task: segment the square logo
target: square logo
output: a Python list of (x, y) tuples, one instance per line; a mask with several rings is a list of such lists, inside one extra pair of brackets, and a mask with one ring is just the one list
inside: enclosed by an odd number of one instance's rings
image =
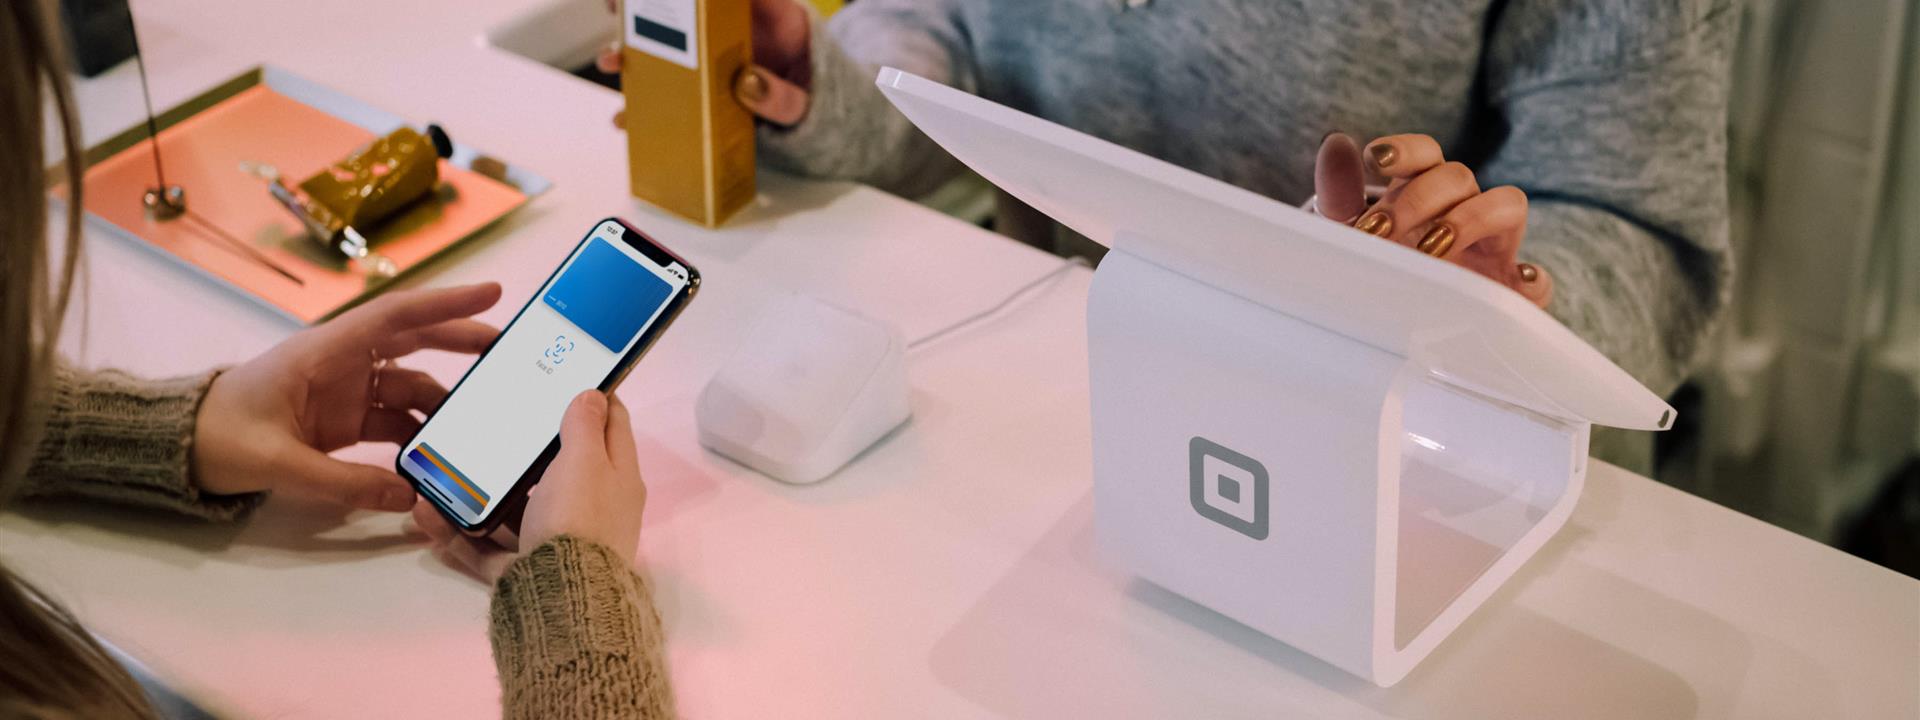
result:
[(1254, 459), (1196, 435), (1189, 443), (1190, 486), (1190, 500), (1194, 509), (1203, 517), (1256, 540), (1264, 540), (1268, 535), (1269, 476), (1263, 465)]

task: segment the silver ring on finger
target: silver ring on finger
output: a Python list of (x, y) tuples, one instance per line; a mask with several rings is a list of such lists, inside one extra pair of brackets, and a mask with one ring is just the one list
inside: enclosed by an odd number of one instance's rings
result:
[(372, 360), (372, 370), (370, 379), (369, 398), (371, 407), (378, 409), (384, 409), (385, 405), (380, 399), (379, 390), (383, 372), (391, 363), (391, 359), (380, 356), (376, 351), (370, 350), (369, 353)]

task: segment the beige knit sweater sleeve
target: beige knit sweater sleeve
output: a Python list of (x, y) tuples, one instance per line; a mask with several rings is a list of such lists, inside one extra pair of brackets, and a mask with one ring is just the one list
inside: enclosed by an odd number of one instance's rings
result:
[(266, 494), (214, 495), (201, 492), (190, 478), (191, 445), (198, 406), (217, 371), (166, 379), (141, 379), (115, 370), (87, 371), (57, 364), (46, 392), (45, 425), (26, 473), (9, 495), (20, 498), (62, 497), (92, 499), (171, 511), (211, 520), (233, 520), (262, 503)]
[(563, 535), (546, 542), (512, 563), (497, 583), (493, 597), (491, 638), (503, 692), (505, 718), (628, 718), (661, 719), (675, 717), (673, 696), (664, 669), (662, 628), (645, 579), (632, 571), (616, 553), (601, 545)]
[[(491, 636), (508, 718), (673, 718), (673, 698), (663, 669), (661, 628), (647, 584), (606, 547), (561, 535), (512, 563), (493, 594)], [(228, 496), (201, 493), (190, 478), (189, 463), (197, 409), (216, 372), (159, 380), (140, 379), (117, 371), (82, 371), (63, 364), (54, 370), (43, 411), (45, 426), (25, 477), (0, 484), (0, 497), (25, 498), (69, 497), (162, 509), (211, 520), (240, 518), (263, 501), (265, 493)]]

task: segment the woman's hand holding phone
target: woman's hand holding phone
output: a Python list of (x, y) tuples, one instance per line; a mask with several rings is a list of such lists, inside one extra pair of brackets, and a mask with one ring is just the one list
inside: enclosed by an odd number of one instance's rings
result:
[(426, 348), (474, 355), (485, 349), (499, 331), (470, 317), (497, 303), (502, 289), (494, 282), (444, 289), (399, 291), (377, 298), (324, 324), (302, 331), (256, 358), (216, 376), (198, 410), (191, 452), (191, 475), (199, 488), (211, 494), (234, 494), (281, 489), (325, 497), (356, 508), (403, 512), (415, 504), (415, 491), (390, 468), (346, 462), (329, 457), (326, 453), (363, 441), (403, 443), (421, 427), (413, 412), (430, 412), (447, 394), (446, 388), (424, 373), (391, 365), (392, 361)]
[(505, 527), (482, 539), (460, 533), (428, 503), (415, 506), (413, 518), (431, 540), (434, 553), (446, 563), (487, 583), (497, 580), (518, 555), (562, 534), (605, 545), (631, 564), (637, 548), (647, 491), (639, 471), (630, 417), (623, 403), (594, 389), (576, 396), (566, 410), (560, 429), (560, 449), (538, 483), (529, 491), (517, 538)]

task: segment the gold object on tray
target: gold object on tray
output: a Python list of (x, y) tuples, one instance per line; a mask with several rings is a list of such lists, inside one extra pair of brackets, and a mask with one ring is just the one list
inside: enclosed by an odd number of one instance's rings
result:
[(437, 125), (430, 125), (428, 136), (404, 126), (354, 151), (351, 155), (311, 175), (295, 189), (285, 185), (276, 166), (253, 162), (243, 163), (242, 170), (268, 181), (270, 195), (307, 228), (310, 238), (322, 248), (338, 252), (373, 275), (388, 278), (398, 271), (391, 259), (375, 253), (360, 229), (374, 227), (416, 202), (426, 199), (439, 182), (438, 159), (451, 156), (454, 148), (449, 137)]
[(439, 182), (436, 145), (414, 129), (403, 126), (338, 162), (315, 173), (299, 183), (299, 187), (312, 202), (311, 212), (322, 216), (323, 223), (335, 232), (347, 226), (366, 227), (380, 223), (400, 209), (422, 198)]

